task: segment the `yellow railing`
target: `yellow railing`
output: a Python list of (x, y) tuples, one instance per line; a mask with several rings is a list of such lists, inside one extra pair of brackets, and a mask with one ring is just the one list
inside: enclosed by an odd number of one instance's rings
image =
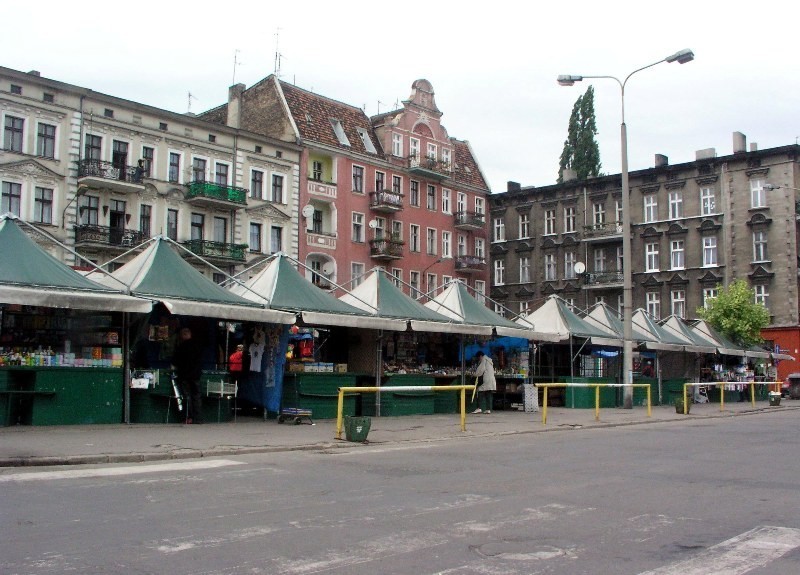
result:
[(542, 408), (542, 423), (546, 425), (547, 419), (548, 391), (552, 387), (560, 388), (579, 387), (595, 387), (595, 420), (599, 422), (600, 406), (600, 387), (632, 387), (630, 388), (640, 387), (646, 388), (647, 402), (647, 416), (650, 417), (652, 413), (651, 408), (651, 389), (650, 384), (623, 384), (601, 383), (537, 383), (536, 386), (544, 389)]
[(338, 388), (338, 401), (337, 410), (336, 439), (341, 439), (343, 424), (344, 393), (355, 393), (368, 392), (377, 393), (391, 391), (460, 391), (460, 413), (461, 431), (466, 431), (466, 390), (474, 390), (476, 385), (451, 385), (449, 386), (399, 386), (367, 387), (344, 387)]
[(755, 408), (755, 385), (762, 385), (775, 386), (775, 390), (780, 392), (780, 388), (781, 382), (774, 381), (758, 382), (693, 382), (685, 383), (683, 387), (683, 413), (687, 415), (687, 393), (688, 387), (697, 386), (709, 386), (721, 387), (720, 392), (720, 411), (724, 411), (724, 394), (726, 385), (746, 385), (750, 387), (751, 404)]

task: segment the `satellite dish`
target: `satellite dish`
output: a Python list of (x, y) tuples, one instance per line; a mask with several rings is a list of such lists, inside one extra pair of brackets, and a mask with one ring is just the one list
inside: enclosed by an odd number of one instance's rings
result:
[(333, 262), (328, 261), (323, 264), (321, 268), (322, 273), (327, 276), (331, 276), (333, 274), (335, 270), (335, 266)]
[(377, 220), (373, 219), (368, 222), (368, 225), (370, 229), (375, 229), (378, 227), (378, 223)]
[(574, 270), (576, 274), (583, 274), (585, 271), (586, 267), (584, 263), (582, 262), (576, 262), (574, 266)]
[(308, 204), (302, 208), (302, 214), (305, 218), (309, 218), (313, 216), (315, 210), (314, 209), (313, 205), (309, 204)]

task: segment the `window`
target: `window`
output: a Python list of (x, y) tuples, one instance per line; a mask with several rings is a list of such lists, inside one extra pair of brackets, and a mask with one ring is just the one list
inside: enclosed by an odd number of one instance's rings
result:
[(21, 183), (6, 182), (2, 182), (2, 198), (0, 208), (0, 213), (4, 214), (4, 213), (9, 212), (17, 216), (20, 216), (21, 204)]
[(216, 135), (210, 134), (208, 136), (208, 141), (212, 143), (215, 143), (216, 141)]
[(704, 288), (702, 294), (703, 300), (703, 304), (704, 308), (708, 308), (710, 300), (715, 299), (718, 295), (718, 288)]
[(227, 186), (228, 182), (229, 166), (223, 163), (216, 163), (215, 184), (222, 186)]
[(622, 232), (622, 223), (624, 219), (623, 214), (623, 210), (622, 201), (623, 200), (619, 199), (615, 201), (615, 209), (616, 217), (615, 221), (617, 228), (617, 232), (620, 233)]
[(494, 285), (503, 285), (505, 282), (505, 265), (503, 260), (494, 260)]
[(10, 86), (10, 92), (13, 94), (18, 95), (22, 95), (22, 87), (18, 85), (12, 84)]
[(56, 126), (43, 123), (38, 124), (37, 143), (37, 155), (48, 158), (55, 158)]
[(649, 315), (653, 318), (659, 320), (661, 315), (660, 308), (660, 295), (656, 292), (647, 292), (646, 297), (646, 310)]
[(200, 158), (193, 158), (193, 163), (192, 167), (193, 179), (194, 182), (205, 182), (206, 176), (206, 170), (207, 160)]
[(402, 157), (403, 153), (403, 135), (394, 133), (392, 136), (392, 154), (397, 157)]
[(43, 101), (49, 103), (53, 103), (54, 101), (54, 94), (50, 93), (43, 93)]
[(595, 248), (593, 251), (594, 272), (604, 272), (606, 268), (606, 252), (604, 248)]
[(116, 140), (112, 140), (112, 166), (119, 171), (119, 178), (124, 179), (128, 162), (128, 142)]
[(104, 116), (109, 118), (113, 118), (114, 116), (114, 111), (113, 109), (105, 108), (104, 111)]
[(654, 195), (649, 195), (644, 197), (643, 201), (644, 209), (644, 222), (646, 223), (653, 222), (657, 220), (658, 214), (657, 197)]
[(311, 229), (313, 233), (318, 234), (323, 234), (323, 214), (321, 210), (315, 208), (312, 215), (312, 225)]
[(85, 145), (84, 156), (86, 160), (96, 160), (98, 161), (102, 159), (102, 138), (99, 136), (91, 135), (87, 135), (85, 139)]
[(139, 230), (145, 238), (150, 237), (152, 229), (152, 206), (143, 203), (140, 207)]
[(750, 180), (751, 196), (751, 208), (759, 208), (766, 207), (766, 192), (763, 186), (763, 181), (758, 179)]
[(167, 237), (177, 242), (178, 234), (178, 211), (174, 209), (168, 209), (167, 216)]
[(714, 236), (703, 237), (703, 267), (717, 266), (717, 238)]
[(625, 295), (621, 294), (617, 296), (617, 306), (616, 310), (621, 318), (624, 314), (624, 296)]
[(622, 272), (624, 264), (624, 252), (622, 246), (618, 246), (616, 249), (616, 271)]
[(485, 282), (481, 280), (476, 280), (474, 287), (474, 296), (481, 304), (485, 304)]
[(95, 196), (87, 196), (89, 195), (81, 197), (79, 210), (80, 220), (82, 225), (99, 225), (99, 197)]
[(169, 182), (177, 183), (180, 179), (180, 170), (181, 158), (180, 153), (170, 152), (169, 157), (169, 163), (168, 178)]
[(217, 272), (213, 272), (212, 275), (212, 281), (218, 285), (222, 285), (227, 279), (226, 274)]
[(419, 158), (420, 154), (420, 140), (412, 137), (410, 140), (410, 156), (413, 158)]
[(284, 203), (283, 195), (284, 179), (283, 175), (273, 174), (272, 177), (271, 190), (271, 194), (270, 201), (277, 203)]
[(351, 285), (353, 288), (359, 285), (363, 282), (363, 277), (365, 273), (365, 264), (355, 262), (351, 262)]
[[(262, 152), (262, 146), (260, 145), (255, 145), (254, 148), (255, 153), (257, 153), (261, 154)], [(276, 156), (279, 157), (281, 156)]]
[(335, 134), (340, 144), (347, 146), (352, 146), (345, 132), (341, 122), (337, 119), (331, 119), (330, 121)]
[(249, 249), (254, 252), (261, 252), (262, 238), (262, 225), (259, 223), (250, 223), (249, 238)]
[(658, 243), (647, 243), (645, 247), (646, 255), (646, 272), (652, 272), (659, 271), (660, 267), (659, 258), (659, 248)]
[(193, 213), (191, 214), (190, 233), (190, 240), (198, 240), (202, 241), (204, 238), (204, 214)]
[(251, 170), (250, 196), (251, 198), (260, 200), (263, 198), (264, 172), (259, 170)]
[(764, 231), (755, 231), (753, 234), (753, 247), (754, 261), (759, 262), (768, 261), (767, 242), (767, 233)]
[(462, 214), (466, 211), (467, 199), (467, 195), (462, 192), (457, 192), (456, 201), (456, 213)]
[(452, 257), (451, 244), (451, 236), (450, 232), (446, 231), (442, 231), (442, 257), (447, 258)]
[(494, 307), (494, 312), (501, 317), (505, 317), (505, 308), (501, 303), (495, 302)]
[(352, 212), (352, 241), (361, 243), (364, 242), (364, 214), (355, 212)]
[(755, 299), (755, 303), (768, 307), (768, 300), (769, 294), (767, 285), (760, 284), (754, 286)]
[(427, 152), (426, 156), (427, 158), (435, 160), (437, 157), (437, 148), (436, 144), (431, 143), (427, 143)]
[(323, 173), (323, 167), (322, 162), (314, 160), (316, 161), (312, 161), (312, 174), (311, 179), (317, 181), (321, 181)]
[(433, 273), (428, 273), (426, 277), (426, 291), (429, 295), (437, 289), (437, 275)]
[(227, 243), (227, 219), (222, 217), (216, 217), (216, 215), (213, 219), (213, 240), (218, 243)]
[(530, 237), (530, 218), (529, 214), (520, 214), (518, 226), (519, 230), (519, 239), (522, 239)]
[(392, 175), (392, 192), (399, 195), (402, 194), (402, 178), (396, 175)]
[(700, 189), (700, 199), (702, 215), (712, 215), (715, 211), (715, 192), (710, 188), (706, 187)]
[(427, 188), (427, 209), (435, 211), (437, 207), (436, 196), (436, 187), (428, 183)]
[(670, 219), (678, 219), (683, 217), (683, 201), (682, 192), (678, 191), (671, 191), (669, 194), (669, 209)]
[(564, 233), (571, 233), (576, 231), (576, 211), (575, 207), (565, 207), (564, 210)]
[(409, 246), (410, 252), (420, 252), (420, 226), (416, 224), (410, 224)]
[(9, 151), (21, 153), (23, 152), (23, 135), (24, 119), (11, 116), (5, 116), (4, 148)]
[(154, 172), (155, 166), (155, 152), (154, 148), (146, 146), (142, 146), (142, 153), (143, 167), (144, 171), (142, 175), (147, 177), (151, 177)]
[(519, 283), (526, 283), (530, 282), (530, 260), (528, 256), (523, 256), (519, 258)]
[(474, 255), (478, 258), (484, 259), (485, 249), (485, 242), (483, 238), (475, 238), (475, 250)]
[(52, 224), (53, 190), (48, 188), (38, 187), (38, 185), (35, 189), (34, 208), (34, 221), (39, 223), (48, 224)]
[(367, 152), (373, 154), (378, 153), (368, 133), (365, 129), (361, 128), (356, 128), (357, 133), (362, 141)]
[(519, 304), (519, 315), (523, 317), (527, 316), (530, 311), (530, 302), (528, 301), (520, 301)]
[(684, 240), (675, 240), (670, 242), (670, 269), (675, 270), (681, 270), (685, 268), (684, 247)]
[(450, 214), (452, 209), (451, 206), (451, 190), (447, 189), (442, 189), (442, 212), (446, 214)]
[(420, 271), (411, 271), (409, 276), (410, 292), (411, 297), (416, 299), (422, 295), (420, 288)]
[(270, 254), (278, 253), (283, 251), (283, 228), (279, 226), (272, 226), (270, 232)]
[(352, 184), (353, 192), (360, 193), (364, 193), (364, 168), (360, 166), (352, 166)]
[(565, 270), (565, 279), (576, 279), (575, 264), (577, 261), (576, 257), (576, 253), (572, 251), (567, 251), (564, 256)]
[(392, 239), (402, 241), (403, 237), (403, 225), (401, 221), (392, 221), (391, 225), (392, 229)]
[(555, 227), (556, 219), (556, 213), (555, 209), (549, 209), (545, 210), (544, 217), (544, 225), (545, 223), (544, 232), (545, 235), (551, 235), (556, 233)]
[(375, 191), (377, 192), (382, 191), (386, 189), (385, 184), (385, 173), (380, 171), (375, 171)]
[(459, 233), (457, 241), (457, 254), (459, 257), (468, 255), (466, 243), (466, 236)]
[(481, 215), (485, 214), (485, 203), (484, 198), (480, 197), (476, 197), (475, 200), (475, 211), (476, 215)]
[(420, 207), (419, 182), (412, 180), (410, 182), (410, 191), (409, 204), (412, 206)]
[(557, 267), (556, 263), (555, 254), (545, 254), (545, 281), (555, 281), (557, 278)]
[(502, 217), (496, 217), (494, 220), (494, 241), (505, 241), (505, 225), (504, 221)]
[(441, 160), (444, 167), (449, 170), (451, 162), (451, 150), (444, 148), (441, 151)]
[(605, 211), (605, 207), (603, 203), (595, 202), (593, 205), (593, 222), (596, 229), (601, 229), (605, 223), (606, 219)]
[(393, 268), (391, 273), (393, 282), (396, 287), (401, 290), (403, 289), (402, 274), (402, 268)]
[(436, 230), (432, 228), (427, 228), (426, 233), (427, 231), (426, 242), (427, 254), (432, 255), (436, 255), (437, 242), (436, 237)]
[(681, 318), (686, 318), (686, 310), (685, 291), (681, 290), (672, 290), (671, 293), (671, 314)]
[(160, 122), (159, 125), (159, 130), (166, 131), (168, 128), (168, 124), (164, 122)]

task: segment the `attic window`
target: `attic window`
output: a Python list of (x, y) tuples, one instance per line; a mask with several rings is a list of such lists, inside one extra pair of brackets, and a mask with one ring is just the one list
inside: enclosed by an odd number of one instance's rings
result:
[(367, 131), (362, 128), (357, 128), (357, 131), (364, 144), (365, 147), (368, 152), (375, 154), (378, 153), (372, 142)]
[(216, 135), (210, 134), (208, 136), (208, 141), (212, 143), (215, 143), (216, 141)]
[(107, 108), (105, 109), (104, 110), (104, 116), (109, 118), (113, 118), (114, 116), (114, 110), (112, 109)]
[(169, 128), (168, 127), (167, 123), (163, 122), (160, 122), (159, 125), (159, 129), (163, 131), (165, 131)]
[(54, 101), (54, 95), (51, 93), (43, 93), (43, 101), (49, 103), (53, 103)]
[(10, 88), (10, 92), (13, 94), (20, 95), (22, 94), (22, 87), (18, 85), (11, 84)]
[(309, 124), (309, 125), (313, 123), (312, 118), (310, 115), (311, 114), (306, 113), (305, 116), (307, 124)]
[(336, 136), (340, 144), (347, 146), (352, 146), (344, 131), (344, 129), (341, 123), (338, 119), (331, 119), (330, 121)]
[(260, 145), (255, 145), (255, 152), (258, 153), (262, 153), (262, 146)]

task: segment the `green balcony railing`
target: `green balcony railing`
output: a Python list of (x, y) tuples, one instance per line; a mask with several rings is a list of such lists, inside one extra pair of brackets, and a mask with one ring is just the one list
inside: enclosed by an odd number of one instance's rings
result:
[(197, 181), (186, 184), (188, 190), (187, 199), (200, 198), (210, 199), (239, 204), (246, 205), (247, 201), (248, 190), (238, 187), (228, 186), (201, 181)]
[(234, 244), (203, 240), (189, 240), (181, 243), (191, 252), (199, 256), (209, 258), (216, 258), (244, 262), (246, 259), (246, 254), (247, 244)]

